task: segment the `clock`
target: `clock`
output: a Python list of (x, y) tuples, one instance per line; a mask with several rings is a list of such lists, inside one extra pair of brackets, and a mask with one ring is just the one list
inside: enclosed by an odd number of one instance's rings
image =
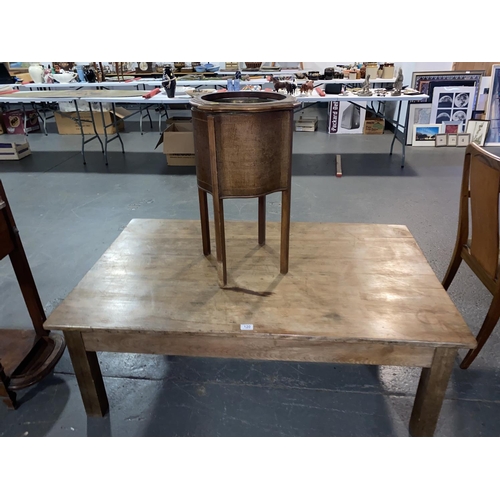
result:
[(137, 65), (137, 72), (152, 72), (153, 63), (151, 62), (138, 62)]

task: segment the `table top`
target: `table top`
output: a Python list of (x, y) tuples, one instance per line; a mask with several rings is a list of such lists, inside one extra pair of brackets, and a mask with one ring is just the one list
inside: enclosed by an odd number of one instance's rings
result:
[(112, 101), (117, 98), (126, 96), (129, 97), (137, 97), (144, 100), (142, 96), (149, 92), (146, 91), (127, 89), (116, 90), (80, 89), (63, 88), (58, 90), (34, 91), (21, 91), (10, 94), (6, 94), (0, 95), (0, 102), (9, 103), (23, 103), (58, 102), (66, 102), (79, 100), (85, 97), (92, 97), (95, 99), (105, 96)]
[[(52, 89), (57, 90), (67, 88), (98, 88), (102, 87), (109, 88), (137, 88), (138, 86), (155, 87), (161, 87), (162, 78), (139, 78), (132, 81), (110, 81), (90, 83), (86, 82), (54, 83), (30, 83), (24, 84), (20, 83), (11, 85), (15, 88), (30, 89)], [(213, 80), (209, 79), (204, 80), (186, 79), (179, 77), (177, 80), (177, 85), (198, 87), (199, 86), (226, 86), (228, 78), (234, 78), (234, 72), (232, 73), (219, 73), (222, 77)], [(357, 79), (353, 80), (347, 79), (334, 79), (330, 80), (314, 80), (314, 86), (331, 83), (356, 84), (361, 84), (365, 82), (365, 79)], [(262, 85), (270, 82), (264, 77), (260, 78), (255, 78), (248, 81), (241, 81), (241, 85)], [(394, 83), (396, 78), (388, 79), (379, 78), (370, 80), (370, 83), (377, 84)], [(307, 81), (296, 79), (295, 83), (299, 85)], [(278, 72), (273, 75), (280, 77)]]
[[(399, 96), (358, 96), (353, 94), (341, 95), (328, 94), (322, 97), (314, 90), (310, 96), (306, 95), (295, 96), (299, 102), (322, 102), (341, 101), (356, 102), (379, 101), (395, 101), (393, 102), (428, 99), (426, 94), (407, 96), (403, 95)], [(188, 103), (192, 99), (188, 94), (181, 95), (177, 95), (173, 98), (169, 98), (166, 94), (160, 93), (147, 100), (138, 95), (127, 97), (85, 97), (81, 100), (88, 102), (116, 103), (155, 104), (169, 104)]]
[(273, 338), (277, 336), (337, 342), (380, 342), (419, 346), (475, 347), (475, 340), (466, 324), (432, 270), (408, 229), (400, 225), (314, 223), (291, 222), (289, 274), (279, 274), (280, 223), (268, 222), (266, 246), (257, 245), (257, 222), (226, 222), (228, 288), (219, 289), (214, 255), (203, 257), (200, 224), (198, 220), (168, 220), (134, 219), (69, 295), (52, 313), (45, 323), (45, 327), (53, 330), (133, 333), (142, 332), (154, 335), (180, 334), (209, 336)]

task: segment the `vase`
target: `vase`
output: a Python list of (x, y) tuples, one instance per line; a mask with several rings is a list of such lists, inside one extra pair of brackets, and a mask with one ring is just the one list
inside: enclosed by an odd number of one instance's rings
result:
[(162, 81), (162, 85), (165, 90), (168, 97), (171, 98), (175, 97), (176, 79), (174, 75), (170, 66), (165, 66), (164, 68)]
[(34, 83), (44, 83), (44, 69), (42, 65), (38, 64), (34, 64), (29, 67), (28, 71), (30, 76)]

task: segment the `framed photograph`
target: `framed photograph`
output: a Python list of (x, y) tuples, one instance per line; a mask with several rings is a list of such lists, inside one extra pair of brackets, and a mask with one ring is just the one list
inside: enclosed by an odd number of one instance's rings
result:
[(461, 122), (463, 129), (467, 121), (472, 118), (474, 91), (475, 93), (475, 87), (436, 87), (433, 92), (433, 97), (431, 111), (431, 123), (443, 124), (450, 121), (455, 122)]
[(469, 145), (470, 141), (470, 137), (471, 137), (469, 133), (459, 133), (461, 134), (457, 134), (457, 146), (462, 147)]
[(441, 72), (437, 71), (423, 72), (413, 72), (412, 79), (411, 88), (430, 96), (425, 102), (432, 102), (433, 89), (439, 86), (471, 86), (475, 88), (473, 100), (473, 110), (475, 108), (479, 93), (481, 78), (485, 74), (484, 70), (479, 70), (475, 71), (445, 71)]
[(457, 134), (461, 132), (462, 132), (463, 128), (462, 127), (462, 122), (458, 121), (452, 121), (446, 122), (446, 120), (443, 124), (444, 128), (443, 132), (447, 134)]
[(500, 146), (500, 65), (493, 65), (492, 70), (490, 88), (486, 110), (485, 118), (490, 121), (490, 123), (485, 142), (485, 146)]
[(430, 124), (431, 122), (430, 118), (431, 112), (432, 103), (425, 103), (416, 102), (410, 103), (408, 105), (407, 131), (408, 130), (406, 145), (412, 145), (412, 136), (413, 126), (416, 124)]
[(481, 147), (485, 145), (486, 138), (489, 127), (490, 121), (488, 120), (484, 120), (470, 119), (467, 123), (466, 133), (470, 134), (471, 137), (470, 142), (476, 144)]
[(447, 134), (447, 146), (457, 146), (457, 138), (458, 140), (457, 134)]
[(412, 146), (435, 146), (436, 136), (441, 133), (441, 125), (439, 124), (418, 125), (416, 124), (413, 129), (413, 133)]
[(442, 133), (435, 135), (435, 146), (438, 147), (442, 147), (447, 146), (447, 134)]

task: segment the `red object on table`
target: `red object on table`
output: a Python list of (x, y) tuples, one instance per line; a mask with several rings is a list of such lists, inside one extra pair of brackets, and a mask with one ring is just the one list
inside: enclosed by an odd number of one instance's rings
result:
[(315, 89), (319, 96), (324, 97), (326, 95), (323, 89), (317, 87), (316, 89)]
[(154, 89), (148, 93), (142, 96), (146, 99), (148, 99), (156, 95), (162, 91), (158, 88), (156, 88)]

